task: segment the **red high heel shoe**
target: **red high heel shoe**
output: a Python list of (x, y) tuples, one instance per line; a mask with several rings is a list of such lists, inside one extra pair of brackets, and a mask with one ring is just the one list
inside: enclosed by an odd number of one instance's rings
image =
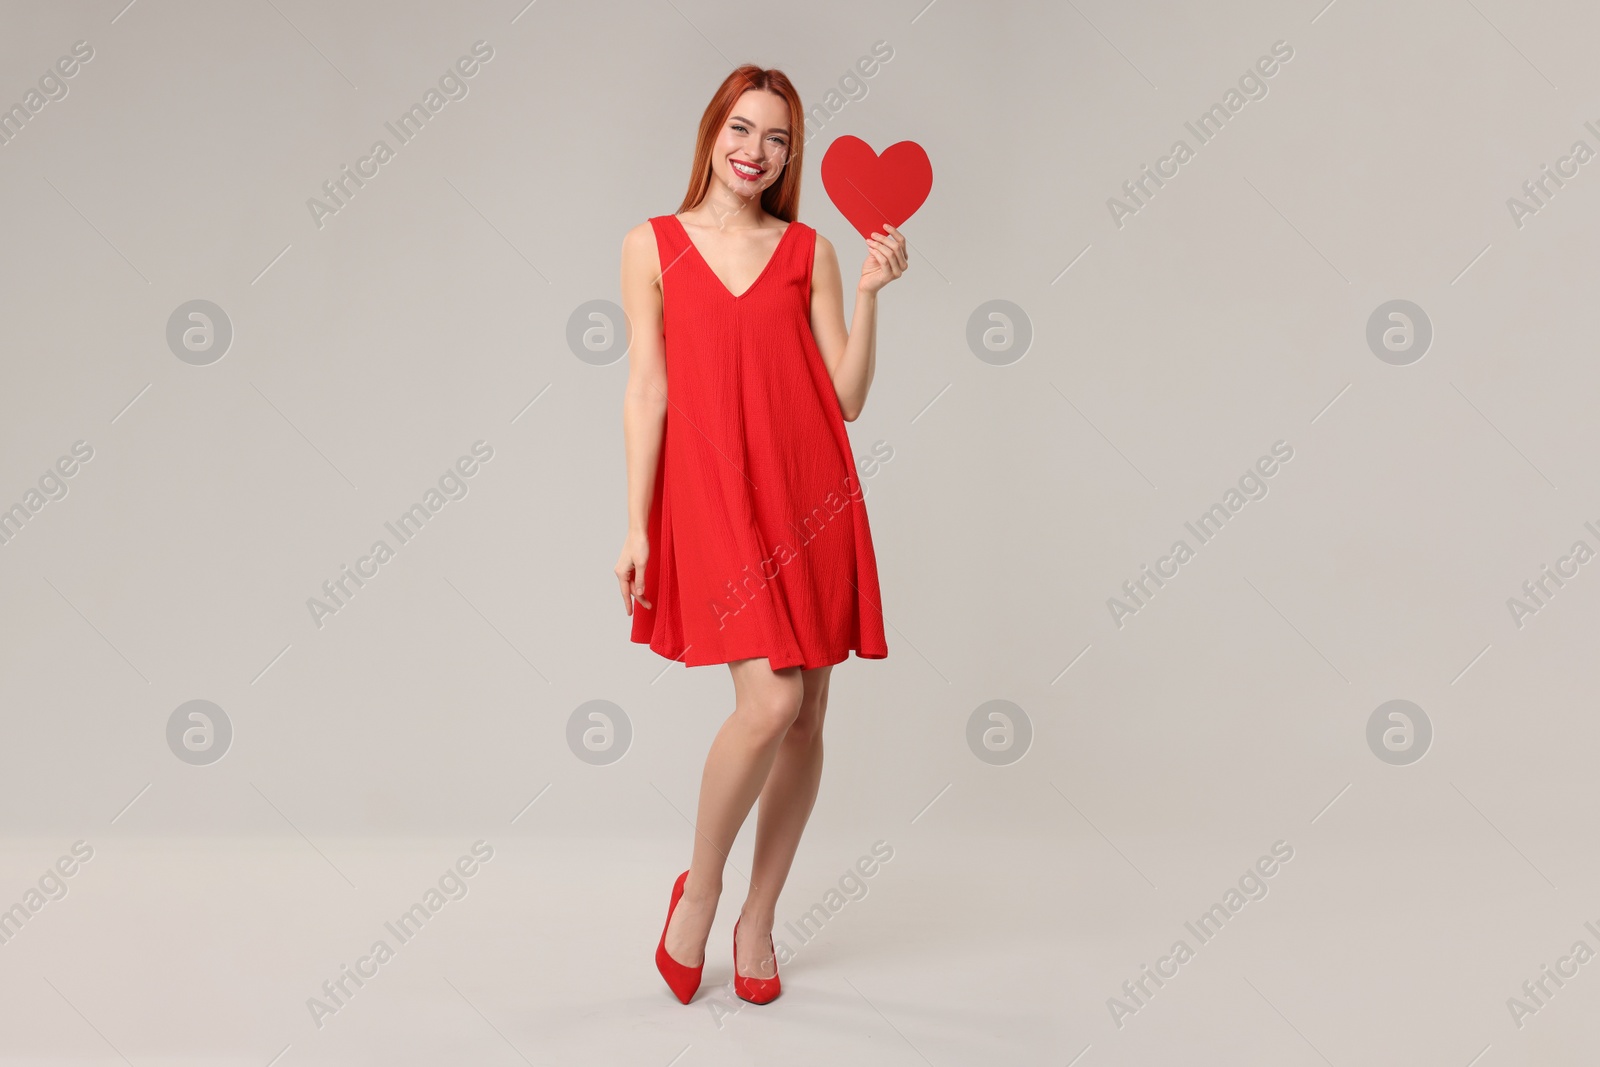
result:
[[(734, 988), (737, 995), (745, 1001), (757, 1004), (765, 1004), (776, 998), (781, 993), (781, 985), (777, 969), (775, 950), (773, 955), (774, 976), (769, 979), (742, 976), (738, 971), (737, 948), (737, 937), (738, 921), (736, 921), (734, 932)], [(773, 945), (769, 934), (769, 949)]]
[(687, 1005), (700, 985), (704, 962), (699, 966), (689, 967), (672, 958), (665, 947), (665, 936), (674, 910), (682, 896), (689, 871), (685, 870), (677, 879), (672, 892), (667, 918), (656, 952), (656, 966), (679, 1001)]

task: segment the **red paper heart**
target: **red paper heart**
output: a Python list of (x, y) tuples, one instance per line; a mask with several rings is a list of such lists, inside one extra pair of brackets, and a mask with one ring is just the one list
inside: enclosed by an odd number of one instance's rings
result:
[(864, 140), (845, 134), (831, 143), (821, 163), (821, 176), (826, 191), (837, 208), (865, 239), (875, 232), (882, 233), (885, 222), (898, 227), (921, 207), (931, 191), (932, 171), (928, 155), (918, 143), (908, 140), (895, 143), (878, 155)]

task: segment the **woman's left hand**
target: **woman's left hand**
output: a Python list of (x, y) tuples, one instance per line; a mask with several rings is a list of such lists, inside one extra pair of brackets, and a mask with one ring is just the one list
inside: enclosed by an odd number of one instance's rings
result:
[(858, 292), (875, 293), (906, 270), (908, 263), (905, 240), (899, 229), (884, 223), (888, 236), (876, 231), (868, 238), (869, 250), (858, 286)]

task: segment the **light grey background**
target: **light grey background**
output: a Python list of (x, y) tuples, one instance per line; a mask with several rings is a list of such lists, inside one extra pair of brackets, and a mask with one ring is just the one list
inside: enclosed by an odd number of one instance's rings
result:
[[(1519, 628), (1506, 602), (1600, 523), (1594, 322), (1600, 160), (1588, 163), (1519, 227), (1507, 202), (1600, 124), (1595, 11), (1579, 2), (887, 4), (175, 2), (4, 5), (0, 103), (9, 107), (81, 39), (95, 54), (0, 153), (6, 255), (0, 261), (0, 506), (10, 507), (80, 439), (94, 455), (0, 552), (0, 907), (12, 906), (78, 840), (95, 853), (0, 951), (1, 1062), (14, 1063), (965, 1063), (1576, 1064), (1594, 1046), (1600, 963), (1589, 962), (1519, 1027), (1506, 1002), (1600, 923), (1594, 704), (1600, 564), (1590, 562)], [(681, 668), (630, 642), (612, 572), (626, 521), (620, 405), (626, 359), (596, 367), (567, 347), (573, 310), (617, 295), (622, 233), (680, 204), (700, 111), (726, 71), (746, 60), (784, 69), (815, 108), (881, 40), (894, 55), (831, 113), (807, 146), (801, 217), (840, 247), (848, 287), (865, 250), (816, 177), (832, 138), (920, 142), (934, 161), (933, 195), (906, 227), (913, 264), (881, 297), (876, 386), (850, 437), (858, 457), (887, 441), (894, 457), (866, 481), (891, 654), (835, 669), (823, 790), (779, 911), (779, 926), (809, 910), (879, 840), (895, 854), (784, 971), (786, 996), (756, 1011), (720, 993), (751, 835), (734, 852), (700, 999), (678, 1006), (649, 964), (672, 879), (685, 863), (702, 759), (733, 695), (725, 667)], [(320, 1029), (305, 1004), (479, 839), (496, 850), (455, 900)], [(318, 629), (305, 606), (480, 439), (494, 457), (347, 605)], [(494, 58), (335, 215), (316, 226), (306, 204), (481, 39)], [(1106, 605), (1279, 440), (1294, 457), (1120, 629)], [(1279, 840), (1294, 858), (1120, 1028), (1107, 1005)], [(1294, 55), (1137, 213), (1117, 226), (1106, 206), (1282, 40)], [(226, 312), (234, 338), (221, 360), (195, 367), (167, 347), (168, 317), (199, 298)], [(1422, 707), (1434, 733), (1423, 758), (1397, 767), (1368, 748), (1367, 720), (1393, 698)], [(1422, 359), (1396, 367), (1367, 346), (1368, 317), (1392, 299), (1418, 304), (1434, 331)], [(623, 758), (594, 766), (567, 746), (568, 717), (591, 699), (615, 702), (633, 730)], [(1025, 356), (996, 367), (967, 347), (969, 318), (991, 299), (1021, 307), (1034, 334)], [(222, 759), (197, 767), (168, 748), (172, 712), (197, 698), (222, 708), (234, 732)], [(992, 699), (1021, 707), (1033, 734), (1023, 758), (997, 767), (968, 748), (969, 719)]]

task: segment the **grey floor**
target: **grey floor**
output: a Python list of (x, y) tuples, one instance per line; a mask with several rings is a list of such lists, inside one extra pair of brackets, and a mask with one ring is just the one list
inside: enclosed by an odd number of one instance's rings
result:
[[(1578, 940), (1599, 943), (1532, 864), (1488, 825), (1446, 810), (1418, 812), (1381, 841), (1351, 829), (1384, 812), (1382, 789), (1357, 784), (1331, 804), (1283, 814), (1279, 839), (1294, 852), (1207, 942), (1188, 929), (1275, 841), (1221, 853), (1178, 837), (1108, 841), (1050, 787), (1062, 819), (1056, 840), (956, 836), (941, 829), (937, 802), (895, 833), (808, 837), (779, 908), (779, 935), (814, 905), (837, 908), (804, 942), (791, 936), (782, 998), (752, 1006), (732, 997), (729, 941), (749, 854), (735, 850), (699, 994), (680, 1006), (653, 969), (652, 954), (686, 841), (540, 839), (524, 831), (483, 835), (495, 852), (403, 943), (385, 925), (425, 895), (473, 841), (239, 841), (209, 846), (108, 836), (0, 951), (4, 1064), (644, 1064), (1112, 1064), (1559, 1065), (1595, 1062), (1600, 963), (1587, 964), (1517, 1028), (1505, 1002)], [(317, 1026), (306, 1003), (382, 938), (394, 954)], [(1108, 1004), (1181, 938), (1194, 953), (1117, 1025)], [(63, 850), (54, 841), (9, 842), (0, 861), (8, 901)], [(878, 840), (894, 855), (835, 899), (827, 895)], [(1552, 847), (1565, 876), (1588, 879), (1593, 855), (1534, 839), (1524, 848)]]

